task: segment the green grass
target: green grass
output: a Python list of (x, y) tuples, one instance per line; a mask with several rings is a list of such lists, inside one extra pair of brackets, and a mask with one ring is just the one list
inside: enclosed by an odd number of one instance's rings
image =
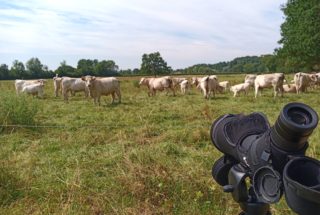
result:
[[(16, 127), (3, 129), (0, 136), (0, 214), (218, 214), (236, 214), (240, 212), (239, 206), (232, 199), (230, 194), (224, 193), (211, 177), (211, 169), (213, 164), (221, 155), (210, 142), (209, 129), (214, 119), (226, 113), (247, 113), (258, 111), (266, 114), (273, 125), (281, 108), (290, 101), (304, 102), (320, 112), (319, 90), (299, 95), (286, 95), (282, 98), (273, 98), (271, 90), (265, 90), (262, 97), (254, 100), (252, 89), (249, 96), (233, 98), (231, 93), (221, 94), (210, 100), (204, 100), (199, 91), (193, 88), (189, 95), (183, 96), (179, 93), (176, 97), (159, 93), (154, 97), (148, 97), (145, 87), (137, 88), (137, 78), (121, 78), (122, 104), (111, 104), (111, 97), (103, 97), (101, 106), (95, 106), (92, 100), (85, 100), (82, 93), (70, 98), (69, 104), (64, 103), (61, 97), (57, 98), (53, 97), (53, 85), (50, 79), (45, 88), (46, 95), (44, 99), (28, 97), (28, 101), (40, 105), (34, 118), (34, 123), (41, 126), (48, 125), (57, 126), (32, 129)], [(320, 133), (318, 127), (311, 137), (308, 155), (320, 159), (320, 152), (318, 143)], [(14, 93), (13, 81), (0, 81), (0, 97)], [(292, 214), (283, 199), (281, 202), (272, 206), (272, 214)], [(233, 84), (242, 82), (245, 76), (219, 76), (219, 80), (229, 80)]]

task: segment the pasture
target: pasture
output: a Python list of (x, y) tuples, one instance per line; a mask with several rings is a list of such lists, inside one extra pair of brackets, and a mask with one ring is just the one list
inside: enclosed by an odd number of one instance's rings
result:
[[(286, 104), (293, 101), (306, 103), (320, 113), (319, 88), (303, 94), (285, 94), (283, 98), (273, 98), (272, 90), (264, 90), (261, 97), (254, 99), (253, 88), (246, 97), (241, 93), (239, 97), (233, 98), (231, 93), (217, 94), (216, 98), (205, 100), (200, 92), (194, 87), (188, 95), (182, 95), (179, 91), (175, 97), (171, 94), (159, 93), (154, 97), (148, 97), (146, 87), (137, 88), (138, 78), (120, 78), (121, 82), (122, 104), (110, 104), (111, 97), (102, 97), (102, 106), (95, 106), (92, 100), (86, 100), (81, 92), (70, 98), (70, 103), (65, 103), (61, 97), (54, 98), (52, 79), (45, 86), (45, 99), (39, 99), (28, 96), (25, 101), (34, 104), (39, 109), (35, 116), (35, 124), (40, 127), (25, 128), (17, 126), (1, 128), (0, 141), (0, 214), (203, 214), (232, 215), (240, 212), (238, 204), (233, 201), (231, 195), (223, 192), (221, 187), (212, 180), (211, 169), (214, 162), (221, 154), (212, 144), (208, 134), (212, 122), (219, 116), (228, 113), (241, 113), (264, 112), (272, 125), (275, 121), (281, 108)], [(316, 128), (310, 139), (310, 144), (307, 154), (320, 160), (320, 128)], [(13, 81), (0, 81), (0, 97), (2, 103), (5, 99), (16, 98)], [(293, 214), (282, 197), (281, 202), (272, 206), (272, 214)], [(229, 80), (231, 85), (243, 82), (244, 75), (218, 75), (219, 81)], [(7, 124), (7, 113), (0, 109), (1, 124)], [(287, 75), (287, 80), (292, 79), (293, 75)]]

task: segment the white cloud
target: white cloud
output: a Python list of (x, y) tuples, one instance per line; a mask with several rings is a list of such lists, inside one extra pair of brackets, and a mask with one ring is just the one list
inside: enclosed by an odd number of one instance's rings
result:
[(223, 60), (230, 60), (235, 57), (247, 55), (257, 55), (267, 53), (272, 53), (280, 37), (280, 25), (283, 21), (280, 6), (285, 0), (266, 0), (262, 1), (244, 0), (226, 0), (222, 1), (214, 0), (178, 0), (174, 1), (164, 0), (160, 1), (152, 0), (93, 0), (89, 1), (81, 0), (49, 0), (45, 1), (37, 0), (28, 0), (22, 1), (14, 0), (0, 1), (0, 49), (1, 63), (11, 64), (14, 59), (22, 60), (24, 58), (39, 57), (44, 64), (48, 64), (51, 69), (55, 69), (63, 59), (75, 66), (77, 61), (81, 58), (113, 59), (122, 68), (132, 68), (140, 66), (142, 54), (159, 51), (168, 63), (175, 68), (181, 68), (197, 63), (213, 63)]

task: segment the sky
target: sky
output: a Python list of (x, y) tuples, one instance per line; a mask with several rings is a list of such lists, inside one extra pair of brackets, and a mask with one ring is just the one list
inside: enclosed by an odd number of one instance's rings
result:
[(113, 60), (122, 69), (129, 69), (140, 68), (143, 53), (151, 53), (159, 51), (164, 60), (174, 69), (184, 68), (199, 63), (216, 63), (222, 61), (229, 61), (236, 57), (267, 54), (272, 54), (275, 48), (279, 47), (280, 31), (280, 26), (285, 20), (280, 8), (287, 0), (144, 0), (5, 0), (0, 0), (0, 64), (4, 63), (11, 67), (12, 62), (16, 59), (24, 63), (32, 57), (36, 57), (51, 70), (55, 70), (64, 59), (70, 65), (76, 67), (79, 59)]

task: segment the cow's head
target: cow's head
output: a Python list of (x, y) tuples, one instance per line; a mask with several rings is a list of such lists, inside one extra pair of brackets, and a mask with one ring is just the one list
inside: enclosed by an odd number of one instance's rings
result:
[(144, 85), (148, 84), (147, 83), (147, 79), (145, 78), (141, 78), (140, 83), (139, 81), (139, 86)]
[(96, 77), (94, 76), (82, 76), (81, 78), (84, 82), (85, 80), (85, 84), (88, 88), (92, 87), (96, 79)]

